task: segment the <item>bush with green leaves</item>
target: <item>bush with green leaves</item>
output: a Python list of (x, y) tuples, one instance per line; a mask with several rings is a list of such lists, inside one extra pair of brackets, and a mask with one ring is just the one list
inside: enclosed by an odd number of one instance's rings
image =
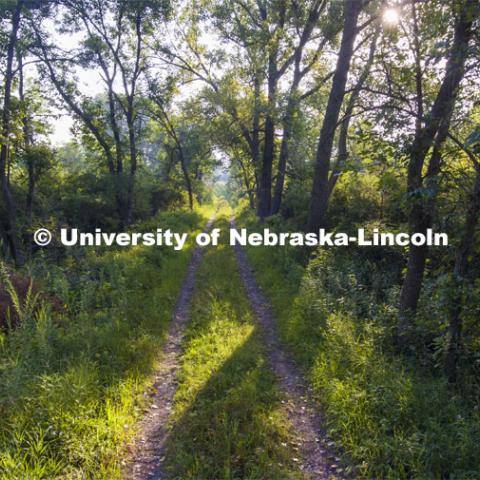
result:
[[(357, 249), (327, 248), (303, 253), (297, 248), (248, 247), (248, 253), (258, 280), (271, 302), (277, 317), (282, 338), (307, 375), (325, 413), (327, 432), (331, 442), (348, 460), (346, 467), (356, 478), (409, 479), (475, 479), (480, 477), (480, 405), (476, 394), (465, 395), (460, 386), (453, 388), (436, 366), (434, 340), (427, 332), (438, 331), (438, 323), (443, 321), (439, 287), (428, 279), (410, 355), (398, 353), (394, 340), (402, 259), (401, 252), (389, 248)], [(252, 230), (264, 228), (254, 221), (251, 215), (242, 214), (240, 221)], [(478, 292), (470, 291), (473, 313), (478, 303)], [(469, 334), (476, 328), (467, 313), (465, 320)], [(471, 372), (469, 379), (464, 380), (468, 385), (477, 384)], [(428, 330), (425, 319), (427, 315), (435, 326)], [(272, 228), (281, 228), (281, 220), (274, 220)]]

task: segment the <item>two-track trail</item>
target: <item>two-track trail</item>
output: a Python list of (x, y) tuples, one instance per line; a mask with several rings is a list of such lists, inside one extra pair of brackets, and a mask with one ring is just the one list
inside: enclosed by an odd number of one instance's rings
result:
[[(166, 340), (162, 352), (162, 357), (156, 374), (154, 388), (155, 393), (150, 406), (140, 426), (141, 438), (139, 438), (137, 448), (125, 477), (131, 480), (153, 480), (162, 478), (162, 462), (165, 444), (169, 433), (169, 419), (177, 384), (176, 380), (179, 367), (179, 358), (181, 351), (181, 345), (185, 328), (190, 316), (190, 308), (196, 280), (196, 275), (203, 253), (203, 249), (197, 246), (193, 252), (181, 290), (179, 294)], [(204, 231), (209, 231), (215, 219), (211, 218), (206, 225)]]
[[(239, 245), (233, 248), (224, 242), (217, 247), (195, 248), (177, 304), (156, 376), (155, 393), (151, 406), (141, 423), (135, 455), (124, 478), (136, 480), (159, 480), (165, 478), (215, 480), (219, 479), (304, 480), (325, 480), (342, 478), (331, 463), (318, 406), (312, 399), (305, 380), (285, 351), (279, 339), (275, 318), (255, 279), (245, 253)], [(225, 231), (229, 221), (223, 215), (218, 224)], [(205, 230), (212, 227), (212, 219)], [(230, 226), (236, 227), (233, 218)]]
[[(241, 278), (255, 316), (260, 325), (270, 367), (277, 377), (282, 393), (285, 398), (287, 415), (294, 429), (299, 442), (301, 456), (303, 457), (303, 463), (302, 470), (310, 480), (325, 480), (333, 476), (334, 469), (329, 468), (327, 448), (324, 444), (324, 433), (322, 429), (323, 422), (318, 407), (311, 398), (310, 391), (303, 377), (293, 362), (288, 356), (281, 344), (275, 319), (268, 301), (265, 297), (257, 283), (253, 272), (243, 247), (238, 244), (234, 246)], [(233, 217), (230, 222), (232, 228), (237, 228)]]

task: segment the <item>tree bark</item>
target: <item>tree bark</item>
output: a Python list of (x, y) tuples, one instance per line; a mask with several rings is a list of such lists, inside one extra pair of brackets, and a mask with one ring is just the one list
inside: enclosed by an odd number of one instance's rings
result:
[(133, 209), (135, 182), (135, 178), (137, 167), (137, 152), (135, 126), (135, 107), (134, 102), (136, 94), (136, 87), (140, 72), (140, 64), (142, 45), (141, 12), (139, 11), (136, 16), (135, 22), (136, 40), (136, 53), (135, 64), (131, 82), (130, 92), (129, 92), (124, 78), (125, 92), (127, 96), (127, 121), (129, 137), (130, 155), (130, 172), (128, 184), (126, 224), (131, 224), (133, 217)]
[[(411, 234), (418, 232), (425, 233), (431, 224), (431, 210), (433, 206), (434, 198), (430, 197), (428, 207), (422, 194), (423, 182), (422, 171), (427, 153), (435, 141), (434, 153), (431, 158), (430, 173), (429, 177), (433, 177), (436, 167), (435, 162), (438, 162), (438, 152), (447, 134), (438, 130), (447, 129), (457, 95), (459, 86), (464, 74), (465, 64), (468, 54), (468, 45), (473, 33), (472, 29), (473, 15), (466, 5), (455, 25), (455, 33), (446, 68), (446, 72), (439, 91), (424, 126), (416, 133), (411, 149), (410, 160), (408, 168), (407, 191), (410, 198), (409, 229)], [(408, 259), (407, 270), (402, 286), (400, 297), (399, 310), (398, 337), (401, 345), (405, 346), (408, 341), (408, 331), (410, 326), (411, 318), (416, 311), (423, 281), (427, 251), (426, 247), (411, 246)]]
[(185, 183), (187, 190), (189, 202), (189, 209), (193, 211), (193, 192), (190, 178), (186, 163), (186, 160), (184, 156), (182, 147), (181, 146), (179, 142), (178, 144), (178, 151), (179, 153), (182, 172), (184, 177)]
[(449, 314), (448, 339), (447, 350), (444, 367), (447, 377), (450, 382), (455, 382), (457, 377), (457, 366), (462, 350), (462, 336), (463, 324), (461, 315), (463, 310), (461, 302), (462, 292), (467, 281), (469, 265), (469, 257), (473, 249), (475, 237), (475, 231), (478, 224), (480, 212), (480, 166), (476, 162), (476, 177), (473, 191), (470, 196), (470, 200), (468, 204), (463, 232), (460, 243), (457, 249), (453, 276), (454, 284), (453, 288), (454, 293), (451, 303)]
[(348, 100), (343, 121), (341, 122), (338, 140), (338, 152), (336, 161), (329, 178), (328, 183), (328, 199), (330, 199), (339, 177), (349, 156), (347, 144), (349, 127), (355, 107), (357, 101), (361, 91), (369, 75), (374, 60), (377, 42), (380, 30), (377, 28), (374, 34), (370, 48), (368, 58), (364, 68)]
[(3, 105), (2, 118), (2, 133), (0, 153), (0, 183), (2, 191), (2, 196), (5, 203), (6, 210), (3, 225), (8, 242), (11, 254), (16, 264), (21, 266), (24, 262), (24, 258), (17, 235), (16, 227), (17, 217), (17, 212), (15, 203), (10, 191), (6, 169), (9, 155), (9, 138), (11, 131), (11, 119), (10, 115), (11, 97), (11, 93), (13, 78), (13, 63), (18, 37), (18, 32), (21, 20), (21, 13), (23, 6), (23, 1), (19, 0), (12, 15), (12, 26), (9, 38), (6, 55), (6, 64)]
[(262, 220), (269, 215), (271, 210), (272, 171), (275, 152), (275, 115), (276, 101), (277, 79), (277, 54), (276, 50), (270, 53), (268, 65), (268, 102), (267, 113), (265, 119), (265, 134), (263, 155), (260, 176), (259, 190), (260, 196), (258, 200), (258, 215)]
[(286, 111), (283, 122), (283, 135), (280, 150), (277, 174), (271, 208), (271, 214), (273, 215), (277, 214), (280, 210), (284, 188), (287, 163), (289, 155), (289, 144), (292, 132), (292, 123), (297, 103), (294, 97), (295, 93), (292, 94), (288, 100)]
[(345, 89), (356, 37), (358, 32), (357, 25), (358, 17), (363, 7), (363, 0), (344, 0), (344, 10), (343, 33), (335, 71), (320, 135), (317, 149), (313, 183), (310, 199), (309, 214), (307, 226), (307, 230), (313, 232), (324, 226), (328, 203), (328, 181), (333, 143), (340, 111), (345, 95)]
[[(282, 121), (283, 133), (278, 163), (276, 179), (271, 209), (271, 215), (277, 214), (280, 210), (284, 188), (286, 171), (289, 155), (289, 145), (292, 134), (292, 124), (299, 100), (298, 95), (298, 89), (301, 81), (306, 74), (310, 71), (314, 64), (313, 60), (302, 69), (301, 64), (305, 46), (310, 39), (315, 26), (317, 24), (320, 14), (327, 4), (320, 1), (315, 1), (310, 9), (307, 21), (300, 37), (299, 43), (295, 49), (293, 56), (294, 67), (294, 71), (286, 108)], [(322, 41), (314, 57), (316, 57), (323, 47)]]

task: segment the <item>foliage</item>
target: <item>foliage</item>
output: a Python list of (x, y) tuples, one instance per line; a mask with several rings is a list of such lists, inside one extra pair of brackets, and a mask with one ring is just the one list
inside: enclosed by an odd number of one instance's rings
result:
[[(0, 468), (2, 478), (51, 478), (55, 477), (111, 479), (119, 477), (122, 457), (135, 432), (135, 420), (141, 415), (146, 399), (144, 393), (152, 383), (151, 374), (158, 359), (158, 346), (164, 337), (187, 263), (190, 249), (174, 253), (166, 248), (137, 248), (121, 251), (91, 251), (71, 255), (56, 267), (39, 259), (32, 266), (33, 273), (64, 305), (64, 312), (53, 312), (46, 303), (32, 315), (32, 297), (23, 306), (15, 301), (16, 308), (22, 313), (20, 325), (5, 338), (0, 355), (1, 374), (0, 407), (2, 418), (0, 424)], [(162, 225), (179, 231), (188, 227), (198, 228), (205, 219), (199, 213), (161, 214), (139, 227), (146, 230)]]
[[(372, 0), (186, 0), (178, 3), (167, 0), (4, 0), (0, 2), (1, 117), (0, 122), (0, 256), (2, 260), (0, 362), (0, 468), (5, 478), (115, 478), (140, 411), (186, 264), (188, 253), (154, 249), (67, 249), (54, 240), (47, 250), (32, 242), (35, 229), (73, 227), (83, 231), (155, 228), (158, 221), (177, 230), (197, 231), (209, 207), (199, 207), (222, 195), (237, 207), (248, 227), (259, 228), (251, 211), (277, 231), (329, 230), (354, 233), (359, 227), (392, 232), (441, 231), (449, 234), (448, 248), (390, 247), (313, 250), (289, 248), (249, 249), (256, 271), (278, 314), (282, 336), (302, 366), (323, 403), (330, 437), (349, 458), (353, 476), (368, 478), (478, 478), (480, 331), (478, 323), (480, 288), (478, 225), (480, 214), (479, 5), (469, 0), (394, 1)], [(279, 406), (275, 383), (264, 363), (264, 354), (228, 248), (207, 251), (183, 354), (183, 367), (174, 415), (176, 434), (169, 445), (169, 472), (178, 476), (292, 478), (297, 474), (285, 446), (291, 437)], [(71, 131), (68, 139), (58, 137), (65, 127)]]
[[(248, 254), (254, 266), (256, 276), (271, 301), (278, 319), (282, 337), (306, 372), (325, 412), (328, 432), (332, 444), (349, 459), (345, 469), (354, 473), (355, 478), (440, 478), (473, 479), (480, 474), (478, 439), (480, 431), (478, 394), (467, 395), (454, 392), (436, 368), (436, 354), (424, 344), (430, 337), (419, 327), (414, 346), (416, 355), (408, 357), (399, 354), (394, 343), (400, 257), (375, 254), (380, 258), (369, 258), (367, 251), (318, 250), (306, 266), (293, 247), (280, 249), (264, 247), (248, 247)], [(438, 298), (432, 298), (428, 290), (423, 298), (425, 306), (417, 320), (419, 326), (432, 322), (431, 331), (439, 331), (439, 317), (435, 318)], [(250, 216), (243, 214), (243, 222), (253, 231), (257, 226)], [(473, 370), (468, 378), (464, 377), (465, 386), (478, 383)]]

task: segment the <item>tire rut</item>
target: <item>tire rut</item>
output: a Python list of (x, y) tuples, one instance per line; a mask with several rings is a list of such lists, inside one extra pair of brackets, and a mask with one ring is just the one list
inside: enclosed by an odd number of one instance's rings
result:
[[(258, 285), (244, 249), (238, 243), (234, 247), (242, 281), (254, 313), (262, 329), (262, 335), (266, 344), (267, 356), (270, 367), (278, 379), (284, 398), (285, 407), (288, 417), (294, 428), (303, 462), (301, 469), (310, 480), (326, 480), (330, 478), (342, 478), (335, 470), (336, 465), (329, 462), (331, 455), (325, 443), (325, 435), (322, 429), (323, 420), (318, 407), (311, 397), (311, 392), (299, 370), (294, 363), (288, 356), (281, 344), (274, 316), (268, 301)], [(231, 218), (231, 227), (236, 228), (235, 220)]]
[[(196, 246), (193, 252), (181, 290), (179, 294), (165, 343), (162, 349), (162, 357), (155, 376), (154, 393), (151, 403), (140, 425), (140, 436), (137, 441), (134, 453), (124, 476), (127, 480), (158, 480), (163, 478), (162, 465), (164, 458), (164, 452), (170, 429), (168, 420), (173, 409), (173, 401), (177, 385), (177, 374), (180, 367), (179, 359), (184, 332), (190, 316), (190, 310), (196, 279), (196, 273), (203, 254), (203, 247)], [(209, 231), (215, 219), (211, 218), (206, 225), (204, 232)]]

